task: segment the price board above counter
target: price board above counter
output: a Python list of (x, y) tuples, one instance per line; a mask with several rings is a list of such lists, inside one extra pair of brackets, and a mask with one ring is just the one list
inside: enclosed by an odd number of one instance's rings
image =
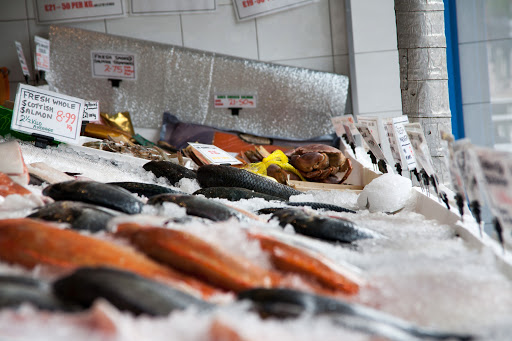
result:
[(42, 135), (53, 138), (54, 140), (68, 143), (77, 144), (80, 136), (80, 129), (85, 105), (84, 100), (31, 86), (23, 84), (19, 84), (13, 110), (13, 115), (10, 129), (29, 134), (35, 134)]
[(257, 96), (253, 94), (249, 95), (222, 94), (214, 94), (214, 108), (255, 108), (257, 107)]

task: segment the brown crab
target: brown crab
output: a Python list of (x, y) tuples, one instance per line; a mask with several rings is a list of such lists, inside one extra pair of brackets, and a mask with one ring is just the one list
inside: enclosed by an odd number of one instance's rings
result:
[[(348, 177), (352, 169), (351, 161), (345, 157), (339, 149), (323, 144), (311, 144), (299, 147), (288, 153), (289, 163), (299, 170), (302, 175), (309, 181), (331, 183), (343, 183)], [(339, 172), (345, 172), (341, 179), (336, 174)]]

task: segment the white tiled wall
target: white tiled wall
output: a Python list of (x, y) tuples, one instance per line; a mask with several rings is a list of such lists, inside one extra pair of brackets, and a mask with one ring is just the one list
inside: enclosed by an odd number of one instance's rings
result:
[[(231, 0), (217, 0), (217, 10), (211, 13), (150, 16), (129, 16), (125, 18), (73, 23), (66, 25), (85, 29), (172, 44), (247, 58), (348, 75), (349, 67), (345, 13), (345, 0), (318, 0), (312, 4), (261, 18), (240, 22), (236, 20)], [(11, 71), (10, 78), (11, 88), (15, 89), (18, 82), (24, 80), (18, 63), (13, 41), (18, 40), (22, 42), (29, 64), (32, 65), (33, 36), (38, 35), (48, 39), (49, 26), (36, 24), (33, 0), (0, 0), (0, 45), (0, 66), (7, 66)], [(352, 112), (349, 105), (346, 112)], [(15, 92), (11, 89), (11, 99)]]
[(352, 104), (353, 112), (357, 115), (373, 114), (400, 115), (402, 111), (400, 84), (400, 72), (397, 46), (396, 23), (394, 8), (394, 0), (346, 0), (347, 7), (349, 60), (352, 88)]

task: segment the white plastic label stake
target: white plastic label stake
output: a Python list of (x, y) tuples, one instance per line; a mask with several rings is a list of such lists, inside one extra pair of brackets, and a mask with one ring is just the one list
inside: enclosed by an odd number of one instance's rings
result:
[(483, 205), (483, 197), (480, 191), (480, 187), (484, 185), (478, 183), (484, 180), (479, 177), (477, 179), (477, 162), (476, 157), (470, 152), (471, 144), (468, 139), (456, 140), (453, 144), (454, 154), (454, 160), (460, 171), (469, 202), (473, 202), (476, 201)]
[(423, 131), (419, 123), (409, 123), (404, 125), (405, 129), (413, 147), (415, 154), (416, 160), (419, 160), (421, 165), (425, 171), (429, 176), (434, 176), (435, 172), (433, 164), (429, 150)]
[(82, 118), (84, 107), (84, 100), (64, 95), (54, 92), (23, 84), (19, 84), (13, 111), (13, 117), (10, 129), (30, 134), (34, 133), (52, 137), (56, 140), (73, 144), (77, 144), (80, 134)]
[(398, 145), (396, 137), (393, 123), (391, 118), (386, 122), (385, 127), (386, 133), (388, 138), (393, 159), (395, 163), (396, 164), (400, 164), (405, 167), (406, 163), (402, 162), (401, 158), (400, 149)]
[(124, 53), (109, 52), (95, 51), (91, 51), (92, 75), (93, 78), (103, 78), (127, 80), (136, 80), (136, 62), (134, 54)]
[(36, 54), (35, 59), (36, 60), (35, 67), (36, 70), (46, 71), (50, 71), (50, 44), (49, 40), (36, 36), (34, 36), (35, 46), (35, 50)]
[(95, 122), (100, 121), (100, 116), (99, 101), (85, 101), (83, 117), (83, 121), (84, 120), (91, 122)]
[(403, 124), (398, 120), (393, 119), (393, 123), (395, 128), (396, 137), (400, 147), (400, 151), (403, 157), (407, 164), (408, 170), (410, 171), (415, 170), (417, 166), (414, 151), (406, 131)]
[(233, 157), (223, 150), (213, 145), (204, 144), (196, 143), (189, 143), (188, 144), (202, 155), (212, 164), (219, 164), (217, 165), (226, 164), (232, 164), (230, 165), (238, 164), (242, 164), (239, 160)]
[(22, 46), (20, 42), (16, 41), (15, 42), (18, 58), (24, 75), (29, 77), (30, 79), (30, 72), (24, 55)]
[(347, 137), (349, 144), (353, 144), (355, 147), (356, 143), (355, 139), (354, 137), (349, 126), (347, 125), (343, 125), (343, 128), (347, 136)]
[(257, 95), (253, 94), (247, 94), (243, 95), (239, 94), (214, 94), (214, 107), (217, 108), (257, 108)]
[(357, 115), (357, 123), (359, 124), (366, 125), (377, 143), (377, 144), (381, 144), (381, 140), (379, 132), (378, 117), (363, 116), (359, 115), (358, 117)]
[(332, 117), (331, 120), (335, 129), (337, 135), (341, 137), (345, 132), (344, 125), (348, 126), (353, 136), (354, 135), (359, 134), (359, 133), (358, 129), (354, 126), (355, 122), (353, 116), (354, 115), (349, 114), (347, 115)]
[(384, 154), (371, 133), (370, 129), (367, 125), (358, 123), (354, 124), (358, 130), (370, 149), (377, 159), (378, 160), (385, 160), (385, 158)]
[(473, 147), (475, 153), (482, 172), (485, 184), (485, 190), (488, 196), (490, 206), (494, 214), (499, 218), (503, 228), (510, 231), (512, 228), (512, 154), (507, 152), (493, 150), (489, 148)]

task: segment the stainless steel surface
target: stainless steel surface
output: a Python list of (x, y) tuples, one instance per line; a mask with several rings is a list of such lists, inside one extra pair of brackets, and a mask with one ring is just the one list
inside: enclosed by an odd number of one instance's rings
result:
[[(100, 111), (107, 112), (129, 111), (134, 125), (143, 128), (160, 128), (163, 111), (169, 112), (186, 122), (204, 124), (224, 129), (236, 130), (257, 135), (298, 139), (306, 139), (334, 132), (330, 117), (344, 114), (347, 96), (348, 84), (347, 76), (250, 60), (203, 51), (72, 28), (52, 26), (50, 32), (52, 69), (46, 77), (51, 88), (56, 91), (81, 98), (100, 100)], [(112, 52), (127, 52), (135, 55), (137, 63), (137, 81), (123, 80), (118, 88), (114, 88), (108, 80), (92, 78), (90, 53), (97, 50)], [(258, 104), (256, 109), (243, 108), (236, 117), (227, 109), (217, 109), (212, 106), (214, 93), (257, 93)]]

